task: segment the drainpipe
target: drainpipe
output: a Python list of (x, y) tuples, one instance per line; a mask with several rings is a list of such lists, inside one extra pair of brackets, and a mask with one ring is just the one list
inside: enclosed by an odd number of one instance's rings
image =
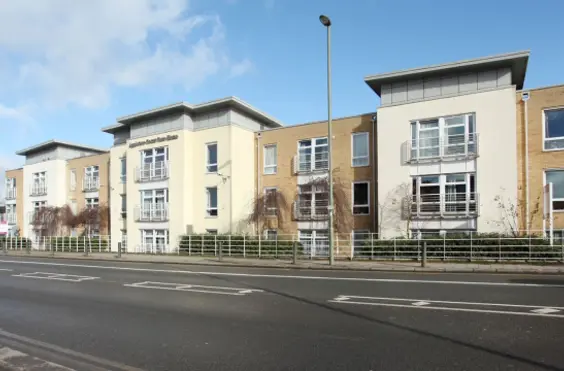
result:
[(378, 196), (376, 191), (378, 182), (377, 177), (377, 162), (376, 164), (377, 156), (376, 133), (377, 116), (378, 115), (374, 114), (371, 119), (372, 127), (372, 135), (373, 153), (372, 170), (373, 182), (372, 180), (373, 188), (374, 209), (373, 214), (373, 231), (376, 231), (378, 234), (378, 239), (380, 239), (380, 232), (377, 228), (377, 218), (379, 214), (378, 207)]
[(527, 219), (525, 220), (527, 233), (529, 236), (530, 232), (530, 199), (529, 176), (529, 151), (528, 140), (529, 142), (528, 133), (528, 108), (529, 92), (522, 92), (522, 96), (521, 99), (524, 104), (524, 119), (525, 141), (525, 173), (526, 205), (526, 210), (525, 214)]

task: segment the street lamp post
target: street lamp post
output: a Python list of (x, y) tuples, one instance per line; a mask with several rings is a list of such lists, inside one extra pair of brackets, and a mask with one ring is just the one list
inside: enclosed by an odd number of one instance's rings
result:
[(321, 23), (326, 27), (327, 31), (327, 90), (328, 112), (328, 172), (329, 194), (329, 204), (328, 208), (329, 218), (329, 261), (330, 265), (334, 265), (334, 208), (333, 185), (332, 153), (332, 100), (331, 77), (331, 21), (326, 15), (321, 15), (319, 18)]

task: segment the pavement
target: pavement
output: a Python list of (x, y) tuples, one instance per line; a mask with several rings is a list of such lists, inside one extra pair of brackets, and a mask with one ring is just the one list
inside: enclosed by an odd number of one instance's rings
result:
[(334, 265), (329, 265), (327, 260), (299, 260), (294, 265), (290, 258), (285, 260), (275, 259), (234, 258), (224, 257), (220, 260), (216, 257), (137, 254), (122, 254), (120, 258), (116, 258), (116, 253), (91, 253), (86, 256), (82, 253), (63, 252), (33, 251), (29, 255), (24, 251), (9, 251), (7, 255), (12, 256), (43, 258), (63, 258), (77, 260), (139, 262), (144, 263), (202, 265), (241, 267), (270, 268), (297, 269), (330, 270), (388, 271), (413, 272), (488, 273), (564, 274), (564, 264), (544, 264), (540, 261), (532, 264), (518, 263), (502, 263), (484, 262), (480, 263), (456, 262), (443, 262), (431, 261), (427, 262), (424, 268), (419, 261), (381, 261), (359, 260), (336, 260)]
[(11, 369), (34, 370), (22, 365), (25, 360), (56, 370), (300, 370), (564, 370), (564, 275), (442, 273), (248, 268), (226, 266), (162, 264), (2, 256), (0, 262), (0, 360)]

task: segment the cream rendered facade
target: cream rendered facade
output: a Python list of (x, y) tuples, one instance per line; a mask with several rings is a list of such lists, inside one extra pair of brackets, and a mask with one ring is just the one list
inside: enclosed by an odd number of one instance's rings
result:
[[(487, 58), (366, 78), (366, 82), (382, 97), (382, 105), (378, 111), (377, 136), (378, 160), (378, 201), (380, 213), (379, 227), (380, 237), (386, 238), (415, 233), (454, 231), (507, 232), (501, 202), (507, 205), (516, 204), (518, 189), (517, 171), (515, 94), (516, 86), (522, 87), (528, 52), (515, 55)], [(459, 131), (452, 131), (448, 124), (454, 121), (460, 122)], [(473, 89), (466, 84), (472, 73), (475, 85)], [(398, 205), (396, 210), (389, 210), (392, 204)], [(480, 75), (485, 83), (480, 86)], [(415, 92), (418, 83), (421, 91)], [(489, 73), (491, 81), (485, 80)]]
[[(102, 130), (113, 134), (117, 142), (110, 151), (111, 217), (112, 250), (117, 250), (119, 241), (130, 252), (152, 252), (157, 244), (157, 251), (168, 252), (178, 247), (178, 238), (185, 233), (236, 233), (251, 232), (247, 219), (254, 195), (255, 169), (254, 133), (269, 126), (281, 126), (277, 122), (235, 98), (206, 106), (205, 112), (199, 112), (202, 105), (194, 106), (180, 104), (161, 108), (149, 118), (143, 113), (137, 115), (133, 123), (126, 121)], [(156, 150), (166, 152), (165, 169), (167, 175), (151, 181), (139, 181), (139, 172), (144, 166), (144, 153)], [(150, 205), (141, 198), (158, 191), (166, 193), (166, 215), (155, 220), (140, 217)], [(136, 125), (149, 126), (151, 122), (161, 126), (153, 131), (157, 134), (130, 136), (136, 132)], [(217, 190), (216, 216), (208, 214), (208, 189)], [(215, 167), (208, 170), (208, 145), (214, 145), (216, 156)], [(125, 159), (126, 181), (122, 183), (122, 159)], [(146, 237), (157, 233), (166, 235), (166, 239)], [(126, 197), (126, 213), (122, 212), (122, 197)]]

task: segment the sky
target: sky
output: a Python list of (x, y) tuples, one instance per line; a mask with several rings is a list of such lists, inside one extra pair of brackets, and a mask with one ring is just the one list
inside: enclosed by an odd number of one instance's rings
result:
[(562, 45), (564, 0), (471, 0), (126, 0), (0, 0), (0, 172), (23, 165), (23, 158), (15, 155), (16, 151), (50, 139), (57, 139), (110, 148), (112, 137), (99, 129), (115, 123), (117, 117), (180, 101), (199, 103), (228, 96), (237, 96), (288, 125), (326, 119), (327, 113), (326, 90), (326, 31), (317, 18), (322, 13), (332, 19), (333, 116), (339, 117), (371, 112), (377, 109), (379, 100), (363, 81), (364, 76), (402, 69), (523, 50), (531, 50), (525, 88), (564, 84), (564, 49)]

